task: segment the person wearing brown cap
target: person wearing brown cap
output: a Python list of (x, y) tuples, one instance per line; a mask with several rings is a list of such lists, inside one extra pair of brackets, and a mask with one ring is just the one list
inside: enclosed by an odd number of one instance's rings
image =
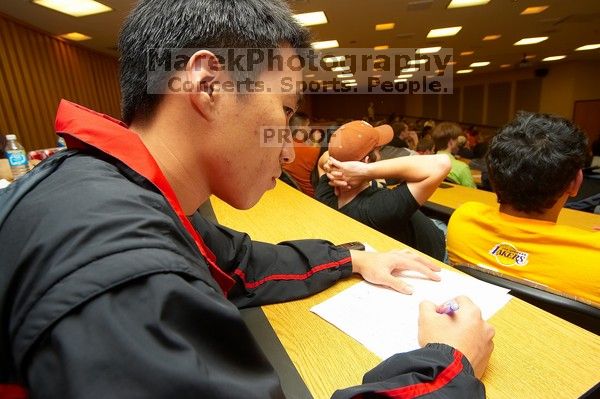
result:
[[(380, 147), (390, 142), (393, 136), (393, 129), (388, 125), (374, 127), (363, 121), (353, 121), (342, 126), (333, 135), (329, 145), (329, 151), (322, 156), (319, 163), (320, 177), (316, 192), (316, 198), (327, 205), (404, 243), (439, 260), (445, 259), (445, 242), (443, 234), (419, 209), (447, 175), (451, 165), (448, 158), (443, 155), (430, 155), (414, 157), (403, 157), (380, 161), (379, 152)], [(391, 177), (405, 182), (392, 189), (373, 187), (371, 181), (375, 179), (390, 179)]]

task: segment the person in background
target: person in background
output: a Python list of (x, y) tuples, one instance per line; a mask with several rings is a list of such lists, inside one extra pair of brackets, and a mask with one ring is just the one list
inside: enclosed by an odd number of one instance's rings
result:
[(475, 265), (536, 283), (600, 306), (600, 232), (588, 231), (556, 223), (567, 198), (576, 196), (582, 182), (587, 143), (586, 135), (569, 120), (556, 116), (523, 112), (501, 129), (491, 142), (487, 158), (489, 178), (498, 199), (499, 207), (473, 202), (464, 203), (453, 213), (448, 226), (448, 249), (450, 261), (456, 264)]
[[(322, 240), (300, 240), (275, 245), (252, 241), (248, 235), (208, 221), (196, 211), (213, 194), (237, 209), (250, 209), (274, 185), (283, 165), (295, 158), (291, 143), (269, 136), (266, 126), (287, 126), (298, 105), (299, 94), (276, 90), (270, 94), (232, 93), (220, 89), (221, 82), (259, 81), (276, 88), (284, 79), (301, 83), (303, 75), (284, 64), (282, 70), (237, 71), (219, 67), (218, 49), (273, 48), (288, 61), (310, 46), (309, 33), (296, 22), (285, 1), (273, 0), (140, 0), (125, 20), (119, 39), (123, 123), (65, 100), (59, 105), (55, 129), (65, 138), (69, 149), (58, 153), (0, 193), (0, 311), (3, 322), (0, 328), (0, 384), (24, 383), (32, 398), (90, 399), (103, 398), (284, 398), (278, 375), (242, 319), (239, 309), (307, 297), (356, 272), (370, 282), (405, 291), (402, 270), (415, 270), (437, 281), (439, 266), (407, 250), (376, 253), (348, 250)], [(480, 380), (492, 352), (494, 329), (482, 319), (478, 308), (466, 298), (458, 297), (460, 309), (451, 316), (436, 313), (435, 304), (425, 301), (420, 308), (419, 350), (393, 356), (367, 374), (363, 384), (334, 392), (335, 399), (394, 394), (398, 389), (415, 390), (425, 385), (437, 388), (425, 397), (485, 398), (485, 390)], [(183, 69), (172, 69), (157, 81), (147, 72), (150, 49), (194, 49)], [(167, 91), (167, 81), (175, 78), (196, 83), (201, 90), (177, 94)], [(163, 94), (148, 93), (149, 84), (164, 88)]]
[(314, 197), (314, 188), (311, 182), (311, 174), (315, 168), (319, 157), (320, 149), (323, 144), (323, 136), (311, 131), (309, 116), (302, 112), (296, 112), (290, 120), (290, 130), (294, 148), (295, 156), (292, 162), (284, 165), (283, 169), (298, 189), (310, 197)]
[(435, 146), (433, 140), (430, 135), (428, 135), (421, 139), (418, 144), (416, 150), (416, 152), (422, 155), (430, 155), (435, 153)]
[(456, 155), (461, 158), (470, 159), (474, 158), (473, 157), (473, 153), (471, 149), (469, 148), (469, 144), (466, 137), (464, 135), (460, 135), (457, 139), (458, 145), (458, 149)]
[[(362, 121), (354, 121), (340, 127), (334, 134), (329, 144), (329, 151), (323, 155), (319, 161), (320, 180), (316, 192), (316, 199), (333, 208), (408, 245), (437, 259), (443, 261), (445, 257), (445, 244), (442, 232), (418, 208), (428, 199), (448, 173), (450, 166), (448, 158), (442, 155), (403, 157), (380, 161), (379, 148), (392, 140), (393, 130), (388, 124), (375, 128)], [(392, 178), (405, 182), (392, 189), (373, 187), (371, 182), (376, 179), (388, 179)]]
[(373, 123), (375, 120), (375, 107), (373, 102), (370, 102), (367, 110), (367, 114), (368, 122)]
[(419, 140), (415, 132), (410, 130), (409, 126), (403, 122), (395, 122), (391, 124), (394, 134), (392, 140), (389, 144), (389, 146), (400, 148), (406, 148), (414, 152)]
[(452, 167), (447, 179), (457, 184), (472, 188), (476, 188), (469, 167), (466, 163), (456, 160), (455, 155), (458, 150), (458, 138), (462, 133), (460, 126), (455, 123), (444, 122), (435, 126), (432, 132), (432, 136), (437, 154), (444, 154), (450, 159)]

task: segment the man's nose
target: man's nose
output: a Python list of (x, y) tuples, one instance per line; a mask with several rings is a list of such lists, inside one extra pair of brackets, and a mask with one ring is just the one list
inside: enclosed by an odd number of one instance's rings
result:
[(289, 143), (285, 143), (280, 156), (280, 162), (283, 164), (289, 164), (293, 162), (295, 158), (295, 153), (294, 149), (293, 144)]

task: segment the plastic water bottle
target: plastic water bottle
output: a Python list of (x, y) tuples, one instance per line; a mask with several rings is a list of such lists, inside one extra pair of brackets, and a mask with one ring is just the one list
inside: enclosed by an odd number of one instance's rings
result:
[(7, 140), (5, 151), (11, 170), (14, 180), (18, 179), (29, 171), (29, 166), (27, 154), (21, 144), (17, 140), (16, 135), (10, 134), (5, 136)]

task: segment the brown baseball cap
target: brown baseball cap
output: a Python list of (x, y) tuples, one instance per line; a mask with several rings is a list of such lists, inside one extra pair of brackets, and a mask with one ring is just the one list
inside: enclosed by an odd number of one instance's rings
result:
[(328, 148), (330, 156), (340, 161), (358, 161), (362, 160), (377, 147), (387, 144), (393, 139), (393, 130), (391, 126), (387, 125), (383, 125), (375, 127), (364, 121), (353, 121), (343, 125), (333, 133)]

